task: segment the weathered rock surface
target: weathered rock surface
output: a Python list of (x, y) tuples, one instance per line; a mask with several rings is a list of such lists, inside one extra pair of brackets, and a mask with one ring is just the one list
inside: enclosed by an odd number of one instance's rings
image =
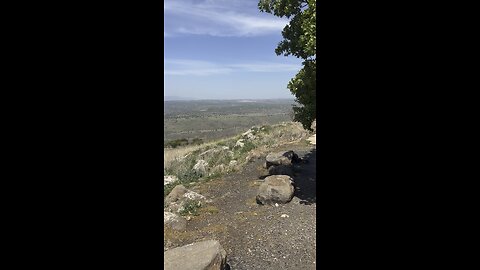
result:
[(268, 170), (269, 174), (272, 175), (287, 175), (292, 177), (293, 175), (293, 169), (291, 165), (279, 165), (275, 166), (270, 166)]
[(176, 176), (170, 175), (166, 175), (168, 176), (164, 176), (164, 186), (168, 184), (173, 183), (178, 181), (178, 178)]
[(170, 212), (180, 212), (188, 201), (192, 201), (207, 202), (206, 198), (202, 195), (187, 189), (182, 185), (177, 185), (167, 196), (165, 199), (166, 210)]
[(261, 204), (265, 204), (286, 203), (290, 202), (293, 197), (294, 193), (293, 180), (290, 176), (286, 175), (271, 175), (273, 176), (266, 177), (264, 182), (260, 186), (256, 198), (257, 203)]
[(224, 270), (226, 266), (227, 254), (218, 241), (214, 240), (208, 240), (172, 249), (164, 252), (164, 270)]
[(290, 165), (294, 162), (297, 162), (299, 159), (298, 155), (292, 151), (280, 151), (282, 152), (269, 153), (266, 157), (266, 167), (269, 168), (270, 166), (277, 165)]
[(173, 229), (173, 230), (184, 231), (186, 230), (187, 220), (183, 217), (173, 213), (164, 211), (164, 227), (167, 227)]
[(165, 203), (169, 204), (170, 203), (175, 202), (182, 198), (184, 195), (184, 194), (188, 192), (188, 190), (182, 185), (176, 185), (172, 190), (167, 196), (165, 199)]
[(203, 176), (207, 174), (208, 162), (207, 162), (204, 160), (198, 160), (196, 164), (194, 165), (193, 170), (197, 173)]

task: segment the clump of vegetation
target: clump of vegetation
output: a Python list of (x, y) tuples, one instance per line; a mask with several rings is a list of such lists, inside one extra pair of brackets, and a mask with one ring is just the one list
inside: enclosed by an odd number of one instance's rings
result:
[(234, 148), (237, 150), (234, 152), (235, 156), (234, 154), (235, 159), (239, 159), (243, 157), (251, 150), (256, 148), (256, 146), (253, 142), (246, 140), (242, 143), (244, 143), (243, 147), (238, 147)]
[(187, 200), (182, 208), (179, 213), (183, 216), (188, 215), (192, 215), (197, 216), (198, 214), (198, 210), (201, 206), (201, 201)]
[(189, 140), (185, 138), (181, 138), (183, 139), (178, 139), (167, 142), (164, 147), (167, 148), (175, 148), (183, 146), (192, 145), (199, 145), (203, 143), (203, 140), (199, 138), (196, 138), (192, 139), (189, 143)]
[(191, 142), (192, 145), (199, 145), (203, 143), (203, 140), (199, 138), (194, 138)]
[(176, 147), (188, 145), (188, 140), (184, 138), (181, 139), (173, 140), (166, 143), (165, 146), (165, 147), (169, 148), (176, 148)]

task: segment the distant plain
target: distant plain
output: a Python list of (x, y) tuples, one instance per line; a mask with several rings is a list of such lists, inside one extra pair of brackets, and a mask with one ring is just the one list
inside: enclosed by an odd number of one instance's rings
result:
[(238, 135), (252, 127), (258, 125), (271, 125), (286, 121), (292, 121), (293, 112), (292, 107), (295, 103), (293, 99), (273, 99), (271, 100), (196, 100), (186, 101), (184, 100), (164, 101), (164, 144), (172, 140), (185, 139), (190, 141), (196, 138), (200, 139), (204, 142), (212, 141)]

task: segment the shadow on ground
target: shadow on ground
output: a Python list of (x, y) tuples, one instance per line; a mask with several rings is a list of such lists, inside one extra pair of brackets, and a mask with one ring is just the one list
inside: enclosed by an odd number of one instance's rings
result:
[[(316, 149), (312, 149), (311, 151), (306, 154), (302, 157), (300, 162), (294, 165), (294, 177), (292, 177), (294, 180), (295, 191), (294, 196), (300, 199), (300, 204), (304, 204), (309, 205), (316, 202)], [(270, 175), (266, 174), (258, 177), (258, 178), (263, 180)]]
[(303, 157), (301, 163), (295, 166), (295, 177), (293, 177), (295, 184), (295, 192), (294, 196), (300, 199), (300, 203), (308, 205), (316, 202), (316, 149), (313, 149)]

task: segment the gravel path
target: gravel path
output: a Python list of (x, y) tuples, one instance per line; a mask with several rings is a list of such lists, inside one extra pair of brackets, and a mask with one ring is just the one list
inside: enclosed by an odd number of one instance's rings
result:
[(201, 209), (200, 215), (192, 218), (188, 223), (186, 232), (164, 231), (165, 240), (164, 245), (165, 250), (203, 240), (212, 239), (218, 240), (227, 252), (227, 262), (232, 270), (275, 269), (316, 269), (316, 146), (290, 145), (273, 150), (293, 150), (307, 162), (295, 166), (295, 177), (296, 189), (294, 199), (288, 204), (276, 206), (264, 206), (256, 204), (255, 198), (258, 187), (267, 172), (263, 167), (264, 157), (249, 163), (240, 171), (212, 181), (199, 184), (191, 189), (204, 195), (214, 201), (210, 205)]

